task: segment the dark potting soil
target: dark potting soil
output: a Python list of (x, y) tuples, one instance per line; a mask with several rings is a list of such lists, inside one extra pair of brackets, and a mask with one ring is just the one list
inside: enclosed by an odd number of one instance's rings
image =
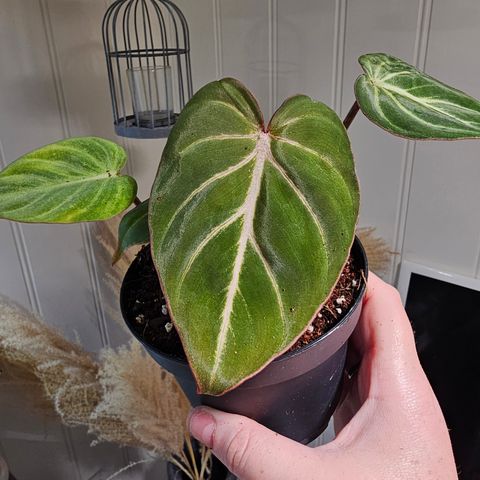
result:
[[(149, 247), (145, 246), (139, 252), (136, 260), (128, 272), (125, 285), (124, 309), (128, 322), (144, 341), (168, 355), (182, 359), (186, 358), (179, 336), (170, 319), (166, 304), (153, 263)], [(334, 326), (349, 311), (357, 296), (356, 293), (363, 281), (363, 273), (355, 266), (354, 259), (350, 256), (336, 285), (328, 300), (307, 330), (288, 351), (296, 350), (318, 338)]]

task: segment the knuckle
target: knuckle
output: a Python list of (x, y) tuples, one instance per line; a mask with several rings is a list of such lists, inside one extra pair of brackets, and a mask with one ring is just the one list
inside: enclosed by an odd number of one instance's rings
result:
[(227, 441), (224, 446), (225, 450), (225, 459), (227, 466), (231, 472), (235, 474), (244, 471), (248, 463), (251, 446), (252, 435), (246, 426), (240, 426)]

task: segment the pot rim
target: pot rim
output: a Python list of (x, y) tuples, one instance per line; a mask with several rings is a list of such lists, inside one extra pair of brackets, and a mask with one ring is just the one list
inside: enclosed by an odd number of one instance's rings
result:
[[(363, 302), (364, 294), (366, 287), (366, 283), (364, 280), (357, 291), (357, 295), (355, 300), (350, 307), (348, 311), (341, 320), (325, 333), (311, 342), (293, 351), (288, 351), (274, 358), (268, 364), (280, 364), (299, 355), (302, 355), (312, 349), (316, 348), (319, 344), (324, 342), (335, 334), (339, 330), (343, 328), (357, 308), (359, 303)], [(139, 336), (131, 326), (123, 312), (124, 312), (123, 291), (131, 282), (125, 282), (125, 276), (120, 291), (120, 305), (123, 318), (129, 330), (136, 339), (146, 347), (152, 350), (157, 354), (166, 358), (170, 361), (182, 365), (188, 365), (188, 360), (179, 358), (175, 356), (165, 353), (156, 346), (149, 343)], [(359, 238), (355, 235), (350, 252), (354, 249), (358, 249), (358, 253), (362, 263), (365, 280), (368, 279), (368, 261), (365, 250)]]
[[(366, 287), (365, 281), (363, 281), (360, 287), (357, 291), (357, 295), (354, 302), (351, 304), (349, 309), (339, 322), (338, 322), (325, 333), (306, 345), (293, 351), (286, 352), (273, 360), (273, 362), (282, 362), (304, 353), (309, 350), (315, 348), (329, 337), (333, 336), (334, 332), (343, 328), (357, 308), (359, 303), (363, 302), (364, 294)], [(351, 250), (358, 248), (360, 256), (363, 258), (365, 279), (368, 279), (368, 262), (364, 248), (357, 236), (356, 235)]]

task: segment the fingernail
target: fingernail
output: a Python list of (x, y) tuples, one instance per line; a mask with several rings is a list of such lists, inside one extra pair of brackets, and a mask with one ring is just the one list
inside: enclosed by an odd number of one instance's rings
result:
[(190, 414), (188, 421), (189, 429), (193, 437), (211, 449), (213, 445), (213, 437), (216, 426), (215, 418), (213, 416), (206, 408), (202, 407), (193, 410)]

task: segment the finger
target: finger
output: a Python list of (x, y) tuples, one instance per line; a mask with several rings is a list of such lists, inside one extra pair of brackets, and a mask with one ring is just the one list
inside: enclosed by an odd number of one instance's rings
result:
[(200, 407), (193, 410), (189, 419), (189, 427), (192, 435), (198, 440), (210, 448), (216, 457), (220, 459), (233, 474), (243, 480), (277, 480), (297, 478), (298, 473), (313, 461), (313, 451), (306, 447), (271, 431), (250, 419), (237, 415), (222, 412), (206, 407)]

